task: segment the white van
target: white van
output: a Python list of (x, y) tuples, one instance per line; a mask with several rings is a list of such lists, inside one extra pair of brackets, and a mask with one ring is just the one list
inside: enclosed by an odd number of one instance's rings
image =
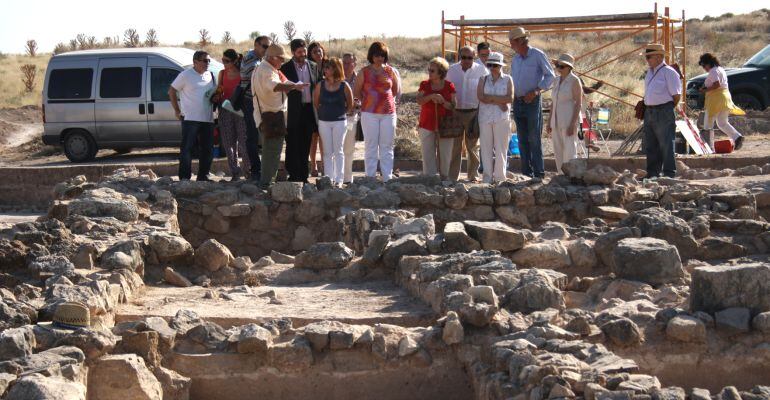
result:
[[(53, 56), (49, 62), (44, 83), (42, 108), (44, 125), (43, 142), (49, 145), (63, 146), (67, 158), (73, 162), (82, 162), (92, 160), (99, 149), (112, 149), (126, 153), (132, 148), (165, 147), (178, 147), (181, 141), (181, 124), (176, 118), (168, 96), (170, 84), (181, 71), (192, 66), (194, 51), (186, 48), (128, 48), (75, 51)], [(216, 75), (224, 66), (213, 59), (208, 68)]]

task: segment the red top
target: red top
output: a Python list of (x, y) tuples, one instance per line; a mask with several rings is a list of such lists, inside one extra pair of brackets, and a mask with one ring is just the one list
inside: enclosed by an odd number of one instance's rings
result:
[(222, 73), (222, 80), (221, 84), (223, 89), (223, 96), (222, 101), (230, 98), (232, 94), (235, 89), (240, 83), (241, 79), (240, 74), (236, 74), (234, 78), (227, 78), (227, 71), (223, 70)]
[(393, 114), (396, 112), (395, 101), (392, 90), (394, 75), (391, 66), (385, 66), (382, 71), (376, 72), (367, 67), (362, 69), (364, 82), (362, 88), (361, 111), (376, 114)]
[[(421, 106), (421, 110), (419, 118), (419, 127), (431, 131), (437, 131), (437, 125), (436, 110), (438, 110), (438, 117), (440, 118), (447, 115), (451, 115), (451, 110), (448, 110), (442, 105), (429, 101)], [(451, 102), (452, 96), (456, 92), (454, 84), (447, 80), (444, 81), (443, 89), (439, 90), (432, 89), (430, 82), (426, 80), (421, 82), (418, 91), (423, 93), (425, 95), (429, 95), (437, 93), (442, 95), (445, 100)]]

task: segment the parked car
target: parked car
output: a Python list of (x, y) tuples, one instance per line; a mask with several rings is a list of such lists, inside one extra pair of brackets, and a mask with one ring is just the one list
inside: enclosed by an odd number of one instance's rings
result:
[[(168, 96), (169, 86), (182, 70), (191, 67), (194, 51), (186, 48), (128, 48), (75, 51), (53, 56), (49, 62), (44, 83), (42, 108), (44, 125), (43, 142), (49, 145), (63, 146), (67, 158), (74, 163), (92, 160), (100, 149), (113, 149), (124, 153), (133, 148), (145, 148), (179, 146), (181, 139), (181, 126), (175, 115)], [(224, 67), (213, 59), (208, 68), (215, 74)]]
[[(730, 90), (734, 103), (744, 109), (763, 110), (770, 105), (770, 44), (751, 57), (741, 68), (725, 68)], [(704, 84), (707, 74), (703, 74), (688, 80), (686, 93), (688, 107), (695, 109), (703, 109), (705, 97), (699, 90)]]

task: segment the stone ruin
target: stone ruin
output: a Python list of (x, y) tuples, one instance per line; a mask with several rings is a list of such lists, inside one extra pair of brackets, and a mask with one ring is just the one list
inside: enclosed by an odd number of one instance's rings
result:
[[(0, 233), (0, 398), (5, 399), (142, 399), (361, 398), (661, 400), (770, 399), (770, 191), (762, 184), (739, 187), (671, 179), (640, 183), (635, 174), (574, 160), (566, 166), (567, 176), (554, 176), (545, 183), (451, 184), (429, 176), (405, 177), (385, 183), (360, 177), (347, 189), (335, 189), (323, 178), (314, 185), (280, 182), (266, 192), (249, 183), (182, 182), (127, 168), (95, 184), (79, 176), (56, 186), (48, 215)], [(70, 331), (40, 327), (64, 301), (78, 301), (89, 307), (93, 328)]]

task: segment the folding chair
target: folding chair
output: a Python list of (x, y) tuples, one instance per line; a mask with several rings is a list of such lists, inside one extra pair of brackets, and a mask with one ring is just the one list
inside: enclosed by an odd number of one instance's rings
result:
[(611, 155), (609, 148), (608, 141), (611, 135), (612, 130), (609, 126), (610, 110), (607, 108), (598, 108), (596, 114), (596, 132), (601, 139), (609, 156)]

